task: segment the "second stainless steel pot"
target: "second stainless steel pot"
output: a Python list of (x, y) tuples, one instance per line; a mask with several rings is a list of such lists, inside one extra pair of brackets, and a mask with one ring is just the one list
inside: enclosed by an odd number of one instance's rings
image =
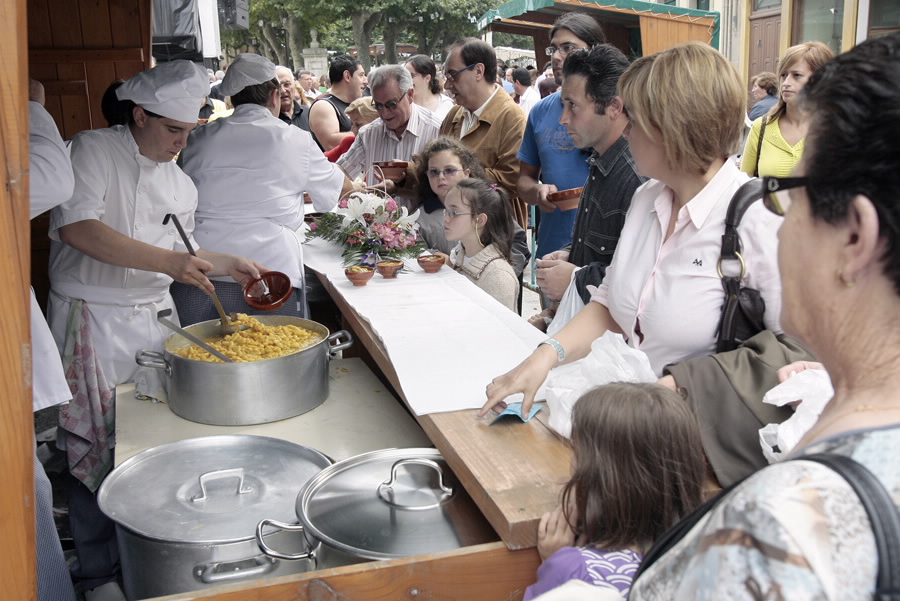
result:
[[(294, 325), (311, 330), (323, 336), (323, 341), (302, 351), (281, 357), (251, 362), (217, 363), (187, 359), (176, 354), (177, 350), (191, 344), (176, 333), (166, 339), (163, 353), (143, 350), (137, 353), (135, 361), (142, 366), (160, 369), (166, 373), (168, 403), (172, 411), (183, 418), (200, 423), (216, 425), (246, 425), (271, 422), (299, 415), (320, 405), (328, 397), (328, 361), (335, 353), (352, 345), (352, 336), (345, 329), (331, 335), (323, 324), (301, 318), (276, 316), (254, 316), (267, 326)], [(206, 340), (217, 336), (219, 329), (218, 319), (187, 326), (187, 331)]]

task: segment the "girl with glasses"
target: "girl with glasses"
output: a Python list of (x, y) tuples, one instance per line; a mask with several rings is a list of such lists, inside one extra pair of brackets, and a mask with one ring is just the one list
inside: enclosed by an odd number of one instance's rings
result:
[(447, 264), (464, 275), (479, 287), (511, 310), (515, 312), (520, 280), (510, 261), (514, 231), (514, 223), (510, 210), (510, 204), (503, 189), (480, 179), (464, 178), (448, 190), (445, 199), (443, 223), (446, 240), (459, 242), (446, 260)]

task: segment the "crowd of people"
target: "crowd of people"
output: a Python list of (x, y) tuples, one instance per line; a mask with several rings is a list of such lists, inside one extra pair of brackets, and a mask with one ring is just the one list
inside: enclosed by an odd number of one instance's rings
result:
[[(837, 58), (824, 43), (806, 42), (784, 52), (776, 73), (753, 77), (750, 135), (746, 135), (748, 89), (729, 60), (708, 45), (692, 41), (633, 61), (609, 43), (595, 19), (574, 11), (559, 18), (550, 31), (549, 70), (540, 77), (559, 88), (543, 96), (528, 69), (503, 66), (485, 41), (467, 37), (447, 47), (441, 68), (423, 54), (367, 72), (351, 55), (333, 56), (324, 91), (309, 72), (294, 73), (256, 54), (239, 54), (220, 77), (186, 61), (167, 62), (111, 86), (103, 102), (110, 128), (79, 132), (67, 153), (41, 105), (40, 89), (32, 89), (32, 202), (35, 210), (52, 207), (49, 330), (39, 368), (67, 379), (69, 396), (58, 387), (35, 392), (35, 407), (75, 398), (61, 416), (60, 445), (68, 452), (70, 513), (80, 563), (75, 571), (81, 589), (112, 594), (118, 564), (112, 525), (97, 510), (93, 495), (112, 463), (115, 386), (131, 381), (148, 398), (162, 394), (158, 372), (133, 363), (136, 350), (160, 348), (167, 334), (155, 317), (167, 308), (185, 325), (216, 318), (212, 291), (229, 312), (248, 312), (241, 286), (268, 269), (289, 275), (295, 294), (279, 313), (308, 318), (302, 247), (305, 196), (322, 213), (354, 191), (376, 190), (419, 214), (421, 240), (455, 269), (513, 311), (530, 254), (525, 232), (529, 204), (539, 209), (536, 274), (547, 308), (531, 322), (550, 335), (523, 363), (489, 383), (481, 415), (504, 408), (509, 395), (522, 394), (525, 415), (552, 368), (588, 356), (595, 340), (612, 331), (647, 356), (656, 384), (609, 384), (584, 392), (572, 413), (573, 469), (557, 507), (538, 526), (538, 550), (544, 563), (524, 597), (532, 599), (574, 579), (633, 599), (871, 599), (879, 558), (863, 506), (842, 476), (802, 458), (822, 451), (854, 458), (900, 499), (900, 472), (889, 451), (900, 442), (900, 401), (894, 400), (897, 336), (900, 169), (900, 33), (869, 40)], [(756, 431), (790, 413), (762, 408), (762, 393), (802, 369), (827, 369), (836, 395), (787, 461), (766, 467)], [(73, 598), (68, 572), (58, 566), (59, 546), (44, 537), (39, 583), (42, 600)], [(715, 489), (727, 489), (671, 547), (654, 552), (654, 544)], [(579, 207), (563, 211), (550, 200), (554, 192), (583, 187)], [(740, 282), (740, 315), (725, 310), (727, 279)], [(389, 177), (371, 166), (382, 161), (404, 161), (407, 169)], [(731, 324), (742, 316), (754, 327), (734, 333)], [(189, 247), (167, 218), (171, 214), (183, 225)], [(739, 261), (726, 261), (729, 238)], [(751, 201), (736, 207), (746, 189)]]

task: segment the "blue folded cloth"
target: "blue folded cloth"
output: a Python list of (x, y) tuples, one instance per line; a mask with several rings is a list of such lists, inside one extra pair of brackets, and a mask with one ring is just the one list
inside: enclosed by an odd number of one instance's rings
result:
[(528, 416), (526, 417), (522, 415), (522, 402), (514, 402), (507, 405), (507, 406), (491, 423), (495, 423), (504, 416), (511, 415), (518, 417), (522, 422), (527, 422), (535, 416), (539, 411), (543, 409), (543, 405), (533, 404)]

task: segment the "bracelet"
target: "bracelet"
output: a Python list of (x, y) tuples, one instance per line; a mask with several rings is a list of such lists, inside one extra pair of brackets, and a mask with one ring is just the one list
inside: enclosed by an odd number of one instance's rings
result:
[(565, 360), (566, 356), (565, 350), (561, 344), (556, 339), (552, 338), (547, 338), (539, 344), (539, 346), (545, 344), (549, 345), (555, 350), (557, 354), (558, 360), (561, 364)]

